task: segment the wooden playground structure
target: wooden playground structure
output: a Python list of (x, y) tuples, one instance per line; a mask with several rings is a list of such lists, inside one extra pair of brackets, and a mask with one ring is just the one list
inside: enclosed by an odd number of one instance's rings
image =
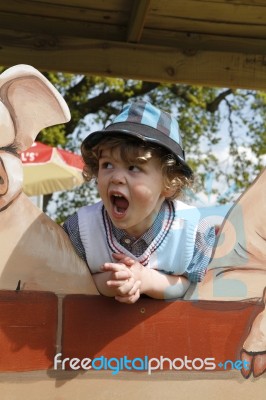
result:
[[(2, 400), (26, 400), (111, 399), (196, 399), (233, 399), (237, 396), (243, 400), (253, 398), (264, 399), (266, 373), (256, 378), (244, 379), (240, 372), (242, 344), (248, 335), (252, 321), (262, 313), (264, 306), (261, 298), (235, 301), (211, 300), (193, 300), (161, 301), (145, 298), (130, 306), (120, 304), (113, 300), (99, 295), (89, 275), (73, 256), (73, 265), (77, 262), (79, 272), (76, 277), (74, 269), (63, 273), (42, 268), (42, 264), (35, 267), (31, 261), (18, 272), (18, 258), (23, 264), (23, 248), (30, 248), (33, 238), (30, 230), (38, 224), (50, 224), (41, 212), (32, 209), (25, 198), (13, 212), (14, 220), (3, 210), (0, 228), (0, 235), (7, 224), (12, 224), (7, 234), (14, 238), (15, 217), (24, 213), (32, 218), (26, 233), (17, 238), (18, 257), (9, 258), (2, 271), (0, 282), (0, 391)], [(261, 0), (186, 0), (106, 0), (102, 1), (88, 0), (26, 0), (20, 1), (10, 0), (0, 5), (1, 65), (8, 67), (18, 64), (29, 64), (41, 71), (57, 71), (199, 85), (266, 90), (266, 3)], [(135, 372), (124, 367), (113, 375), (111, 367), (98, 371), (63, 368), (61, 363), (56, 370), (54, 359), (57, 354), (73, 359), (95, 358), (138, 359)], [(154, 370), (149, 374), (139, 368), (144, 358), (153, 359)], [(165, 359), (162, 369), (156, 368), (156, 360), (161, 357), (171, 360), (178, 359), (174, 367)], [(209, 370), (202, 366), (201, 360), (215, 359), (215, 368)], [(198, 359), (193, 371), (182, 363), (184, 359), (188, 361)], [(59, 236), (57, 228), (52, 227), (52, 241), (47, 243), (47, 248)], [(3, 239), (0, 243), (1, 253), (11, 244)], [(46, 233), (38, 231), (41, 241)], [(226, 360), (232, 360), (227, 366), (222, 365)]]

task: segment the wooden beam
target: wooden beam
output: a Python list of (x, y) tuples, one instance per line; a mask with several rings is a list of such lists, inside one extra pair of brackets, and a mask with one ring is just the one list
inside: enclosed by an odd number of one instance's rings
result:
[[(86, 24), (82, 21), (35, 16), (24, 15), (23, 18), (18, 14), (13, 14), (0, 11), (0, 18), (1, 22), (0, 31), (0, 38), (11, 35), (17, 37), (19, 42), (21, 37), (29, 37), (33, 35), (37, 38), (42, 35), (55, 36), (57, 37), (70, 35), (81, 38), (89, 38), (98, 40), (123, 42), (126, 37), (126, 26), (121, 26), (110, 24), (104, 24), (92, 23)], [(238, 53), (261, 54), (266, 54), (266, 37), (261, 38), (221, 35), (198, 33), (176, 32), (145, 27), (141, 37), (141, 44), (149, 45), (164, 46), (176, 48), (188, 53), (198, 51), (222, 51)]]
[[(1, 22), (0, 31), (0, 37), (16, 36), (19, 42), (21, 38), (35, 36), (37, 42), (41, 36), (46, 35), (53, 37), (68, 36), (69, 34), (73, 37), (84, 38), (122, 42), (127, 38), (126, 26), (121, 26), (110, 24), (104, 24), (92, 23), (86, 24), (82, 21), (72, 20), (67, 18), (63, 19), (47, 17), (23, 15), (23, 19), (20, 14), (13, 14), (0, 11), (0, 18)], [(217, 51), (254, 54), (266, 54), (266, 39), (265, 35), (261, 38), (222, 35), (199, 33), (175, 32), (167, 30), (162, 30), (145, 27), (141, 37), (141, 44), (172, 47), (183, 51), (187, 53), (198, 51)]]
[(266, 90), (266, 56), (261, 54), (252, 54), (211, 51), (199, 51), (185, 52), (172, 47), (166, 47), (130, 44), (68, 37), (52, 38), (48, 36), (38, 37), (34, 35), (25, 35), (19, 38), (6, 32), (5, 36), (0, 34), (1, 45), (0, 54), (1, 64), (7, 66), (22, 63), (30, 64), (41, 70), (80, 73), (103, 76), (117, 77), (162, 82), (173, 82), (198, 85)]
[(146, 16), (151, 2), (151, 0), (134, 0), (134, 3), (132, 9), (128, 26), (127, 41), (130, 42), (139, 42), (141, 37), (145, 21)]

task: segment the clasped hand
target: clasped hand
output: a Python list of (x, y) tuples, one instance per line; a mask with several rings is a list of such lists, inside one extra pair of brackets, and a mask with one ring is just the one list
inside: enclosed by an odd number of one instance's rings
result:
[(140, 263), (127, 256), (121, 253), (114, 253), (113, 256), (117, 263), (106, 263), (102, 266), (101, 270), (104, 272), (111, 271), (111, 278), (106, 283), (108, 287), (112, 288), (115, 292), (115, 298), (118, 302), (132, 304), (138, 300), (140, 296), (141, 280), (140, 278), (143, 267)]

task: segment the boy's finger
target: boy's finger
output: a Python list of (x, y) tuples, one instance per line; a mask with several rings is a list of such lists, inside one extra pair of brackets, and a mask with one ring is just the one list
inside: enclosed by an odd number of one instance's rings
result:
[(115, 299), (120, 302), (123, 303), (129, 304), (133, 304), (139, 299), (140, 295), (139, 289), (134, 295), (130, 296), (115, 296)]
[(127, 266), (133, 265), (135, 261), (132, 258), (121, 253), (113, 253), (113, 257), (117, 259), (118, 260), (123, 261), (123, 263), (127, 264)]
[(111, 271), (115, 272), (124, 271), (128, 268), (124, 265), (119, 263), (105, 263), (101, 268), (102, 271)]
[(130, 272), (124, 271), (119, 271), (121, 272), (116, 272), (112, 273), (108, 281), (121, 281), (125, 283), (129, 280), (128, 279), (132, 278), (132, 274)]
[(125, 257), (126, 256), (122, 253), (112, 253), (112, 256), (117, 259), (120, 259)]
[(129, 289), (128, 296), (132, 296), (135, 295), (136, 292), (140, 290), (141, 285), (141, 281), (136, 281), (134, 285), (130, 291)]
[(134, 278), (130, 278), (132, 279), (129, 279), (122, 285), (118, 288), (118, 292), (121, 297), (129, 297), (133, 296), (138, 292), (140, 292), (141, 282), (142, 281), (135, 281)]
[(124, 281), (124, 284), (118, 287), (118, 291), (117, 289), (118, 295), (124, 296), (128, 296), (128, 294), (132, 289), (134, 286), (135, 282), (134, 278), (131, 278), (126, 281)]
[(124, 285), (126, 281), (124, 280), (110, 280), (106, 282), (107, 286), (110, 287), (117, 287), (117, 288), (122, 286)]
[(128, 266), (132, 266), (135, 262), (132, 258), (128, 257), (126, 257), (123, 259), (123, 263), (127, 265)]

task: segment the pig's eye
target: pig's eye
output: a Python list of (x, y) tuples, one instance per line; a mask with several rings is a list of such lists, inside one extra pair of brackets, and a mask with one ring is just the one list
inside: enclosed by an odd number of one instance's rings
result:
[(8, 179), (6, 171), (2, 159), (0, 159), (0, 196), (4, 196), (7, 192), (8, 188)]

